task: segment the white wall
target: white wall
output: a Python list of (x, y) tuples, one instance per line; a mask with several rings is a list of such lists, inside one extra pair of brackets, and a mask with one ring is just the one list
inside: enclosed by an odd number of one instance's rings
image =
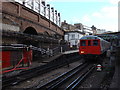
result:
[(70, 46), (73, 47), (73, 45), (76, 45), (78, 49), (79, 45), (79, 40), (83, 35), (77, 32), (71, 32), (66, 34), (65, 33), (64, 39), (69, 42), (70, 42)]

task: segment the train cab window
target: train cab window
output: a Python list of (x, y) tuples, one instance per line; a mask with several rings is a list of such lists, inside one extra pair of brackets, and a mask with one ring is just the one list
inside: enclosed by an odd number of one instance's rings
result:
[(80, 43), (81, 46), (86, 46), (86, 41), (82, 40)]
[(88, 40), (88, 46), (91, 46), (91, 40)]
[(93, 46), (98, 46), (98, 40), (93, 40)]

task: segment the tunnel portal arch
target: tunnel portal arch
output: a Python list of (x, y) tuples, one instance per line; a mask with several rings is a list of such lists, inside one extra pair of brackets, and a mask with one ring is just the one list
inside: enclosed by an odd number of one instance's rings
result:
[(37, 31), (32, 27), (27, 27), (23, 33), (34, 35), (38, 35)]
[[(32, 27), (27, 27), (23, 33), (31, 35), (38, 35), (37, 31)], [(25, 39), (21, 41), (23, 42), (21, 43), (28, 45), (32, 45), (38, 47), (38, 42), (34, 40), (26, 39)]]

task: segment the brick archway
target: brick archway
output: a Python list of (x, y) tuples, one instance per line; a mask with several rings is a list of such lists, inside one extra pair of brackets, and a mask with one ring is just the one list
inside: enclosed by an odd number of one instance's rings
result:
[(23, 33), (34, 35), (38, 35), (37, 31), (32, 27), (27, 27)]

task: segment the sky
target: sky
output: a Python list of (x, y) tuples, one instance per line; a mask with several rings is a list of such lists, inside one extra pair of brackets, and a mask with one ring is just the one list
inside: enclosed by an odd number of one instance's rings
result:
[(47, 3), (51, 5), (51, 7), (52, 7), (56, 8), (54, 9), (61, 13), (61, 21), (63, 22), (65, 19), (67, 23), (71, 24), (78, 23), (82, 23), (84, 25), (91, 27), (93, 25), (98, 29), (107, 29), (105, 30), (110, 31), (117, 32), (118, 30), (118, 4), (119, 0), (46, 0)]

